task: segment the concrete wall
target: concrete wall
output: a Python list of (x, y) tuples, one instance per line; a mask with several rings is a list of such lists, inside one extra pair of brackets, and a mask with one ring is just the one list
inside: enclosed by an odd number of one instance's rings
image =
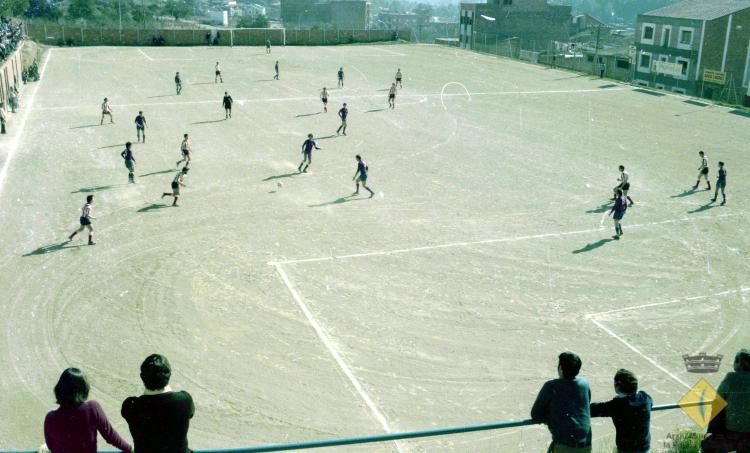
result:
[(21, 49), (23, 45), (21, 45), (15, 52), (0, 64), (0, 100), (4, 103), (6, 112), (10, 110), (8, 99), (9, 90), (15, 85), (19, 85), (19, 92), (22, 79), (23, 64), (21, 56)]
[[(68, 44), (78, 46), (101, 45), (151, 45), (152, 37), (159, 36), (164, 37), (166, 46), (185, 46), (206, 45), (206, 29), (167, 29), (161, 30), (119, 29), (109, 29), (70, 27), (55, 25), (27, 24), (27, 35), (32, 39), (43, 44), (58, 45)], [(407, 30), (396, 31), (388, 30), (286, 30), (286, 45), (318, 45), (389, 41), (396, 39), (411, 40), (411, 33)], [(232, 40), (234, 45), (264, 45), (267, 39), (271, 40), (272, 45), (283, 45), (283, 34), (281, 29), (253, 30), (232, 30), (230, 40), (230, 30), (219, 30), (220, 36), (219, 45), (229, 46)]]

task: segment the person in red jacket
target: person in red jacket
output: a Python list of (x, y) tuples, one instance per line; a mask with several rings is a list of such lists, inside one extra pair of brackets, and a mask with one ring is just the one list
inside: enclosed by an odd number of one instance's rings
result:
[(59, 408), (48, 413), (44, 422), (44, 435), (47, 448), (53, 453), (97, 453), (97, 433), (100, 433), (109, 444), (122, 451), (129, 453), (133, 452), (132, 446), (122, 439), (109, 422), (101, 406), (95, 401), (87, 401), (90, 388), (88, 381), (82, 371), (76, 368), (69, 368), (64, 370), (54, 388), (54, 392)]

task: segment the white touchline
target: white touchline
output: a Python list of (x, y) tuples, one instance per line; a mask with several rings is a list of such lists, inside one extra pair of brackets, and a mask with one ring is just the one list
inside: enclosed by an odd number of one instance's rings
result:
[[(345, 255), (290, 260), (276, 261), (269, 262), (269, 265), (306, 263), (365, 257), (389, 255), (448, 248), (463, 247), (506, 242), (513, 242), (538, 239), (588, 234), (601, 231), (603, 227), (565, 232), (547, 233), (491, 239), (475, 241), (458, 242), (409, 248), (369, 252)], [(739, 216), (744, 214), (739, 213), (737, 214), (723, 214), (716, 216), (712, 216), (698, 217), (694, 218), (690, 217), (640, 224), (629, 225), (628, 228), (641, 228), (692, 221), (705, 220), (715, 220), (723, 218)]]
[[(292, 297), (299, 307), (325, 347), (336, 362), (367, 406), (375, 419), (388, 434), (392, 432), (388, 421), (362, 386), (358, 379), (353, 373), (350, 368), (341, 356), (327, 333), (317, 321), (313, 314), (294, 287), (281, 264), (274, 264), (274, 266), (286, 286)], [(398, 451), (403, 453), (398, 441), (394, 441)]]
[(602, 330), (617, 340), (636, 353), (677, 382), (690, 390), (691, 386), (668, 370), (653, 359), (646, 355), (621, 337), (605, 326), (600, 322), (592, 317), (588, 319)]
[(144, 57), (150, 61), (154, 61), (154, 59), (147, 54), (139, 48), (140, 49), (137, 49)]
[(0, 172), (0, 195), (4, 187), (4, 183), (12, 160), (16, 152), (22, 136), (24, 132), (28, 117), (33, 105), (35, 97), (41, 84), (44, 80), (44, 74), (49, 60), (54, 49), (50, 48), (40, 70), (40, 80), (33, 88), (28, 103), (28, 108), (24, 109), (24, 111), (17, 129), (16, 133), (10, 141), (7, 154), (6, 159)]
[[(497, 96), (520, 95), (543, 94), (564, 94), (601, 93), (623, 91), (623, 88), (610, 88), (608, 89), (593, 89), (522, 91), (486, 92), (470, 93), (470, 96)], [(215, 100), (199, 100), (195, 101), (173, 102), (134, 103), (128, 104), (118, 104), (119, 107), (174, 105), (212, 104), (218, 102)], [(318, 97), (306, 96), (304, 97), (268, 98), (249, 99), (239, 100), (246, 102), (251, 101), (255, 103), (262, 102), (288, 102), (318, 100)], [(401, 98), (419, 98), (426, 97), (428, 98), (462, 96), (466, 96), (466, 93), (451, 93), (447, 94), (437, 93), (415, 93), (413, 94), (403, 94), (398, 96)], [(90, 107), (90, 105), (66, 105), (66, 106), (34, 108), (33, 110), (70, 110)], [(349, 100), (358, 99), (376, 99), (382, 97), (382, 94), (369, 94), (367, 95), (351, 95), (339, 96), (336, 98)]]

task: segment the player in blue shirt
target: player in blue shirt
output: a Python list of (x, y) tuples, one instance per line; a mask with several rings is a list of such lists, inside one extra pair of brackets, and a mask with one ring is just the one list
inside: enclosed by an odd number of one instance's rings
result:
[(622, 189), (617, 189), (613, 207), (609, 213), (609, 215), (613, 215), (614, 224), (616, 233), (614, 237), (617, 240), (623, 233), (622, 227), (621, 225), (621, 221), (626, 211), (627, 207), (627, 203), (626, 199), (623, 195)]
[(181, 77), (179, 72), (176, 72), (175, 78), (174, 78), (176, 90), (176, 94), (180, 96), (182, 89), (182, 82)]
[(338, 88), (343, 88), (344, 86), (344, 74), (343, 67), (340, 67), (340, 68), (337, 73), (338, 83)]
[(347, 135), (346, 132), (347, 125), (348, 111), (347, 105), (345, 102), (340, 110), (339, 109), (338, 115), (341, 119), (341, 123), (340, 127), (336, 130), (337, 135), (342, 131), (343, 131), (343, 135)]
[(128, 183), (134, 183), (134, 168), (135, 160), (131, 149), (132, 143), (130, 142), (125, 143), (126, 149), (121, 152), (121, 156), (124, 160), (125, 165), (129, 172), (128, 175)]
[(354, 195), (359, 194), (359, 189), (360, 183), (370, 194), (370, 198), (374, 197), (374, 192), (366, 185), (368, 174), (369, 169), (366, 163), (362, 159), (360, 155), (356, 155), (357, 169), (354, 176), (351, 180), (356, 181), (356, 189)]
[(721, 203), (722, 206), (726, 204), (726, 199), (725, 192), (727, 171), (724, 167), (725, 165), (723, 161), (718, 162), (719, 167), (717, 180), (716, 185), (715, 193), (712, 202), (716, 202), (719, 190), (721, 190), (722, 197), (723, 199)]
[[(298, 168), (298, 171), (306, 173), (308, 168), (311, 163), (311, 158), (312, 150), (315, 149), (320, 150), (313, 138), (313, 134), (308, 134), (308, 137), (302, 145), (302, 149), (303, 159)], [(303, 170), (302, 166), (307, 163)]]
[(141, 110), (139, 113), (136, 117), (134, 122), (136, 126), (137, 132), (137, 141), (140, 142), (141, 140), (141, 134), (142, 136), (142, 140), (145, 144), (145, 129), (147, 125), (146, 119)]

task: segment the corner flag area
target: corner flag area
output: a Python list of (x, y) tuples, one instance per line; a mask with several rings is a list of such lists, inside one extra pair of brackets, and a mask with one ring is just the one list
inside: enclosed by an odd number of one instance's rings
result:
[[(33, 450), (43, 443), (42, 422), (55, 401), (52, 389), (61, 370), (71, 365), (85, 370), (92, 384), (91, 397), (100, 402), (121, 434), (128, 430), (118, 411), (124, 398), (142, 393), (137, 367), (147, 354), (164, 353), (173, 365), (172, 388), (189, 390), (197, 404), (188, 439), (192, 449), (224, 448), (424, 429), (527, 418), (540, 385), (557, 375), (557, 355), (565, 349), (579, 353), (596, 402), (613, 397), (612, 376), (619, 367), (633, 370), (656, 403), (676, 403), (702, 376), (716, 388), (736, 351), (747, 344), (750, 286), (750, 211), (743, 198), (750, 179), (750, 118), (724, 107), (572, 73), (446, 47), (407, 44), (324, 47), (225, 48), (109, 47), (53, 48), (44, 56), (41, 82), (27, 85), (11, 130), (0, 141), (0, 363), (1, 450)], [(543, 451), (550, 438), (543, 425), (513, 429), (345, 448), (349, 451)], [(622, 219), (624, 235), (617, 241), (608, 211), (621, 164), (629, 171), (634, 204)], [(694, 190), (701, 149), (709, 158), (713, 186), (719, 159), (727, 164), (727, 204), (711, 203), (714, 191)], [(176, 208), (161, 194), (170, 190), (185, 133), (192, 143), (191, 164)], [(698, 375), (686, 372), (682, 355), (703, 352), (725, 355), (720, 374)], [(654, 446), (690, 418), (677, 410), (653, 415)], [(79, 235), (69, 243), (87, 195), (93, 195), (94, 247)], [(615, 445), (610, 419), (593, 422), (595, 449)], [(310, 132), (318, 143), (308, 173), (300, 173), (301, 145)], [(355, 191), (356, 154), (370, 167), (367, 184), (376, 195)], [(135, 184), (129, 184), (121, 155), (126, 141), (133, 141)], [(388, 91), (399, 67), (404, 75), (394, 109), (388, 109)], [(146, 143), (137, 143), (134, 119), (140, 110), (147, 119)], [(347, 135), (336, 135), (342, 103), (349, 105)], [(100, 125), (103, 98), (110, 100), (114, 123)], [(223, 92), (234, 98), (233, 117), (225, 120)], [(330, 94), (327, 114), (318, 96), (325, 86)], [(183, 93), (175, 95), (174, 75), (180, 71)], [(216, 62), (220, 63), (224, 83), (214, 83)], [(337, 70), (345, 71), (344, 88), (337, 88)]]

